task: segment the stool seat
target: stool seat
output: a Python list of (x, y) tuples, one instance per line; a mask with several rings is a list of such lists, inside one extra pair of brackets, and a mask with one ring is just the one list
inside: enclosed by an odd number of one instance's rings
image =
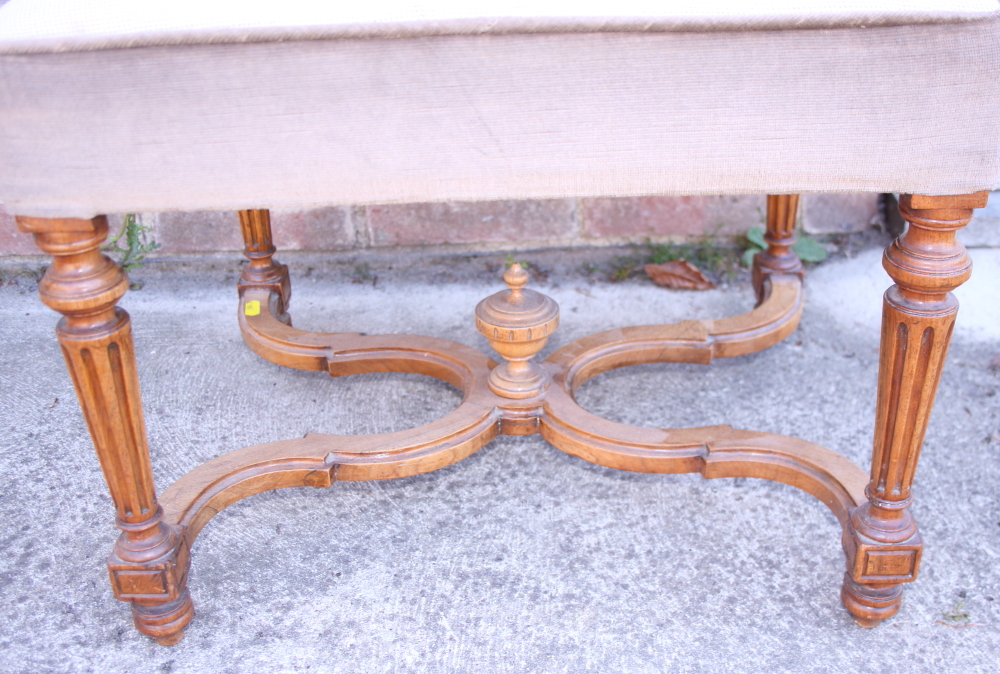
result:
[[(829, 507), (841, 525), (846, 565), (840, 600), (857, 624), (871, 628), (900, 610), (903, 584), (916, 580), (924, 545), (910, 510), (913, 477), (957, 311), (953, 290), (970, 277), (972, 260), (955, 237), (1000, 179), (1000, 12), (996, 0), (899, 0), (790, 2), (597, 2), (434, 2), (412, 5), (375, 1), (347, 7), (300, 2), (252, 3), (14, 0), (0, 8), (0, 197), (52, 261), (38, 285), (42, 302), (64, 316), (56, 332), (116, 510), (117, 539), (107, 563), (114, 596), (131, 603), (135, 627), (165, 646), (178, 643), (195, 610), (187, 584), (193, 543), (210, 518), (237, 501), (271, 489), (407, 477), (440, 469), (470, 455), (500, 435), (538, 435), (563, 452), (609, 469), (761, 478), (797, 486)], [(268, 208), (371, 202), (767, 192), (765, 245), (751, 263), (757, 306), (737, 316), (615, 328), (561, 344), (540, 363), (533, 361), (560, 323), (558, 303), (525, 285), (530, 275), (515, 262), (504, 276), (507, 286), (476, 306), (475, 323), (500, 358), (436, 336), (307, 331), (292, 326), (290, 269), (276, 260)], [(130, 284), (124, 270), (101, 252), (109, 231), (107, 212), (237, 209), (247, 262), (237, 282), (239, 331), (251, 351), (274, 364), (337, 376), (408, 371), (439, 378), (462, 391), (460, 405), (437, 421), (394, 433), (354, 436), (319, 433), (235, 449), (191, 470), (156, 495), (128, 313), (116, 305)], [(742, 356), (772, 346), (794, 332), (803, 309), (803, 266), (793, 249), (799, 191), (896, 191), (907, 229), (886, 251), (883, 265), (896, 284), (885, 293), (871, 472), (820, 445), (787, 436), (720, 425), (673, 429), (632, 426), (602, 418), (579, 406), (574, 392), (591, 377), (615, 368), (665, 362), (708, 365), (715, 359)]]
[(614, 196), (863, 191), (938, 194), (970, 193), (1000, 184), (1000, 7), (995, 0), (904, 0), (740, 3), (720, 0), (698, 3), (644, 1), (565, 3), (369, 2), (357, 7), (302, 2), (230, 3), (14, 0), (0, 8), (0, 197), (13, 213), (43, 217), (91, 217), (99, 213), (456, 200)]

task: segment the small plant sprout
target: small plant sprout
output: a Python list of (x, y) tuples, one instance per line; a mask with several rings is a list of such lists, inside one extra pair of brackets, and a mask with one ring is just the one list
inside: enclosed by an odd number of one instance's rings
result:
[[(804, 262), (810, 262), (815, 263), (823, 261), (827, 256), (826, 250), (818, 241), (802, 232), (799, 232), (795, 243), (790, 248)], [(755, 255), (768, 247), (764, 237), (764, 228), (756, 225), (748, 230), (746, 236), (747, 246), (742, 256), (741, 260), (744, 266), (751, 266)]]
[(148, 235), (151, 230), (148, 226), (141, 224), (134, 213), (129, 213), (124, 216), (121, 228), (115, 236), (102, 246), (103, 250), (113, 255), (120, 266), (126, 271), (134, 269), (142, 265), (146, 255), (160, 247), (159, 243), (148, 239)]
[(504, 265), (505, 269), (510, 267), (515, 263), (519, 264), (522, 269), (526, 269), (529, 267), (529, 263), (525, 260), (517, 260), (513, 253), (506, 253), (504, 261)]

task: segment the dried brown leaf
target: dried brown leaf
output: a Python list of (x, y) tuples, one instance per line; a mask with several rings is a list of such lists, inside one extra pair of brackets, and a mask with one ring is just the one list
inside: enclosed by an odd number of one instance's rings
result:
[(651, 280), (658, 285), (679, 289), (705, 290), (716, 287), (697, 267), (683, 259), (679, 259), (659, 264), (646, 264), (644, 268)]

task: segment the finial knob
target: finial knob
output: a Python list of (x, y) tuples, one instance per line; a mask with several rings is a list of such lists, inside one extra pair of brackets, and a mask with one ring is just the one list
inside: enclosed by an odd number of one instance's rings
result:
[(527, 271), (524, 270), (519, 263), (514, 262), (503, 275), (503, 279), (511, 290), (519, 293), (522, 288), (526, 285), (530, 277)]
[(477, 328), (489, 341), (491, 345), (506, 361), (490, 372), (489, 388), (498, 395), (509, 398), (528, 398), (540, 394), (549, 384), (549, 375), (542, 367), (529, 361), (545, 344), (549, 336), (558, 325), (559, 309), (555, 301), (542, 294), (524, 287), (529, 279), (529, 275), (519, 264), (513, 263), (503, 276), (509, 290), (501, 291), (481, 301), (475, 310)]

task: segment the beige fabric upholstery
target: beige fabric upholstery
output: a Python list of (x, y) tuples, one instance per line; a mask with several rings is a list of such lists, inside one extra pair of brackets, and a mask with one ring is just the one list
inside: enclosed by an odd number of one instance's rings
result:
[[(36, 41), (28, 54), (0, 41), (0, 112), (0, 197), (11, 211), (23, 215), (87, 217), (102, 212), (288, 207), (330, 204), (549, 197), (838, 191), (960, 193), (992, 188), (1000, 181), (1000, 16), (957, 18), (925, 8), (920, 22), (864, 28), (758, 30), (674, 30), (609, 30), (594, 33), (566, 18), (563, 31), (433, 35), (416, 32), (397, 38), (363, 39), (327, 36), (323, 39), (167, 45), (65, 52), (59, 37), (50, 37), (48, 53)], [(8, 10), (24, 11), (24, 0), (0, 7), (0, 27)], [(969, 9), (988, 4), (958, 1), (932, 4)]]

